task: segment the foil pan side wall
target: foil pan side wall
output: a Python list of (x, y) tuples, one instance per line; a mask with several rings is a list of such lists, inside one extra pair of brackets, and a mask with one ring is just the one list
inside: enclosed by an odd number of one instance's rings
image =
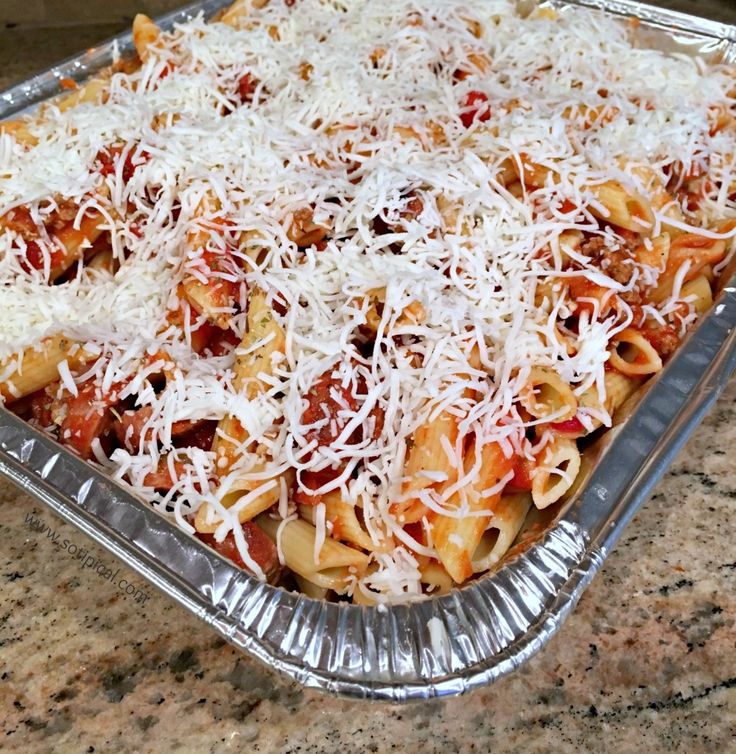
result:
[[(124, 58), (135, 53), (131, 31), (127, 31), (102, 42), (86, 51), (60, 62), (47, 70), (0, 93), (0, 119), (6, 119), (20, 114), (38, 104), (57, 95), (62, 91), (60, 83), (61, 79), (73, 79), (79, 84), (114, 63), (118, 55)], [(200, 12), (207, 18), (231, 4), (232, 0), (203, 0), (199, 2), (192, 2), (157, 19), (160, 28), (167, 30), (192, 18)]]
[[(6, 411), (0, 408), (0, 472), (92, 537), (239, 647), (306, 685), (346, 695), (402, 701), (461, 693), (501, 677), (537, 651), (560, 626), (646, 494), (722, 388), (736, 365), (736, 300), (731, 286), (650, 388), (629, 421), (609, 434), (600, 450), (602, 462), (585, 486), (546, 533), (497, 572), (441, 598), (380, 609), (325, 603), (257, 582), (203, 546), (130, 493)], [(577, 5), (642, 19), (656, 43), (704, 55), (734, 58), (735, 28), (626, 0), (574, 0), (551, 3), (564, 9)], [(0, 117), (10, 117), (59, 92), (60, 77), (81, 80), (110, 64), (115, 53), (112, 40), (0, 95)], [(202, 10), (209, 16), (230, 2), (211, 0), (191, 5), (160, 20), (163, 29)], [(121, 52), (132, 49), (130, 33), (118, 36), (115, 43)]]
[(676, 41), (679, 33), (683, 33), (689, 38), (702, 40), (707, 37), (729, 41), (736, 41), (736, 26), (671, 9), (655, 6), (636, 0), (550, 0), (555, 7), (576, 6), (602, 11), (608, 14), (628, 18), (636, 18), (640, 22), (666, 31)]
[(599, 461), (580, 494), (576, 495), (563, 515), (564, 520), (582, 527), (596, 544), (608, 549), (612, 547), (623, 529), (705, 414), (725, 388), (736, 369), (736, 275), (718, 295), (712, 310), (689, 335), (663, 371), (649, 383), (639, 405), (623, 423), (604, 436)]

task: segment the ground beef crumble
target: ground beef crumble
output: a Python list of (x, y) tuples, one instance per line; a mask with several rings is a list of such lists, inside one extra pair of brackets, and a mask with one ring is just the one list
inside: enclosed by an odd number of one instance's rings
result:
[[(635, 269), (634, 265), (636, 245), (634, 241), (626, 239), (619, 240), (615, 248), (608, 245), (605, 239), (599, 236), (595, 236), (584, 240), (580, 247), (580, 253), (590, 258), (594, 265), (611, 278), (622, 285), (629, 285)], [(620, 298), (625, 302), (631, 305), (641, 305), (643, 301), (642, 291), (637, 283), (632, 290), (619, 294)]]
[(677, 330), (673, 325), (667, 324), (646, 328), (640, 331), (662, 358), (666, 358), (676, 350), (679, 344), (680, 338)]

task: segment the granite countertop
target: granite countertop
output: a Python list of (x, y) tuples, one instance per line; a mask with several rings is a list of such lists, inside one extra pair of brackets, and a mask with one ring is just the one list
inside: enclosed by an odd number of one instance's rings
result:
[[(158, 752), (162, 751), (345, 752), (596, 752), (606, 750), (660, 752), (736, 752), (736, 467), (736, 383), (734, 379), (631, 524), (565, 626), (538, 655), (511, 676), (465, 698), (404, 706), (344, 701), (300, 688), (231, 648), (194, 617), (152, 588), (103, 549), (5, 482), (0, 487), (0, 750), (55, 752)], [(19, 28), (0, 28), (0, 87), (116, 31), (120, 20), (101, 14), (92, 25), (58, 26), (40, 17)], [(128, 596), (104, 578), (105, 568), (115, 571), (138, 591)], [(81, 549), (105, 565), (98, 571), (82, 567)], [(725, 19), (736, 16), (727, 1), (709, 7)], [(169, 0), (137, 4), (159, 11), (177, 4)], [(37, 12), (43, 2), (18, 2), (18, 11)], [(702, 0), (694, 8), (710, 9)]]

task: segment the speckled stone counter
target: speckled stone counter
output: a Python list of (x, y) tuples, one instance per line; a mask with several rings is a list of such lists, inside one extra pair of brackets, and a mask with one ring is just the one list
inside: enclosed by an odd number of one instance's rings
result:
[[(345, 754), (356, 752), (524, 752), (736, 752), (736, 384), (734, 380), (631, 524), (563, 629), (537, 656), (509, 678), (464, 698), (401, 707), (337, 700), (297, 687), (229, 647), (207, 628), (81, 534), (7, 484), (0, 482), (0, 750), (31, 752), (317, 752)], [(0, 29), (0, 86), (116, 31), (107, 21), (89, 27)], [(105, 565), (99, 571), (82, 567), (81, 549)], [(104, 576), (106, 567), (130, 585), (130, 596)], [(721, 6), (722, 16), (736, 16), (730, 0)]]

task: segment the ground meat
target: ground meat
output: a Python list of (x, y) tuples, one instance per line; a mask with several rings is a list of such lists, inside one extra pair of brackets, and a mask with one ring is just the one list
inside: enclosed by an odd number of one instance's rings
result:
[(635, 247), (634, 242), (627, 240), (618, 241), (616, 248), (610, 248), (602, 237), (597, 236), (584, 240), (580, 247), (580, 252), (591, 259), (598, 268), (614, 280), (624, 285), (628, 285), (635, 270), (635, 265), (633, 264)]
[(59, 231), (73, 221), (78, 213), (79, 207), (75, 202), (61, 198), (57, 198), (57, 206), (50, 214), (44, 223), (48, 231), (52, 233)]
[(0, 218), (0, 230), (7, 228), (11, 230), (27, 242), (37, 239), (39, 235), (39, 231), (38, 227), (32, 218), (28, 206), (20, 206), (10, 210)]
[[(27, 242), (34, 241), (39, 238), (41, 229), (32, 218), (29, 206), (19, 206), (11, 210), (0, 219), (0, 228), (7, 227), (13, 231)], [(43, 224), (49, 234), (55, 234), (74, 220), (78, 212), (78, 205), (72, 201), (64, 199), (59, 199), (56, 207), (46, 215), (44, 206), (40, 207)]]
[(679, 344), (679, 337), (677, 329), (672, 325), (669, 324), (665, 325), (656, 325), (652, 327), (645, 327), (641, 332), (662, 358), (666, 358), (676, 350)]
[(619, 294), (619, 298), (630, 306), (637, 306), (639, 307), (643, 305), (647, 302), (647, 298), (639, 287), (636, 284), (633, 289)]

